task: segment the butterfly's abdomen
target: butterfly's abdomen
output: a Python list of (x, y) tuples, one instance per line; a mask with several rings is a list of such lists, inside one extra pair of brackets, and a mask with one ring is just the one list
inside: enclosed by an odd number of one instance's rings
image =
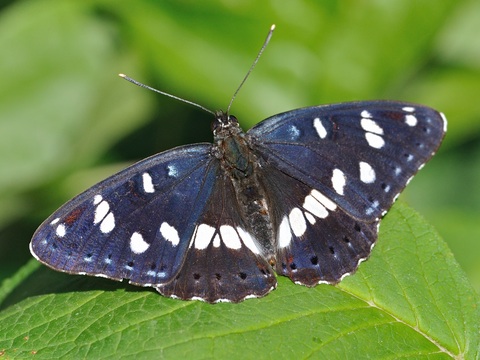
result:
[(262, 251), (262, 255), (269, 260), (273, 258), (274, 251), (272, 246), (274, 233), (264, 189), (260, 186), (261, 183), (257, 177), (258, 175), (259, 160), (256, 155), (252, 152), (248, 136), (235, 124), (230, 124), (231, 128), (223, 129), (216, 134), (217, 145), (214, 149), (214, 153), (221, 163), (224, 172), (224, 176), (229, 177), (233, 184), (236, 192), (236, 199), (232, 199), (231, 207), (236, 204), (240, 207), (239, 211), (250, 233), (253, 235)]

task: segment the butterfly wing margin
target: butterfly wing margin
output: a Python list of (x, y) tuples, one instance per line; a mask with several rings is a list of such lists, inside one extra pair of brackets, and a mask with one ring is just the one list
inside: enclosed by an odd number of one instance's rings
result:
[(39, 261), (56, 270), (77, 274), (85, 274), (110, 278), (118, 280), (127, 279), (138, 285), (147, 286), (169, 282), (181, 267), (196, 223), (214, 187), (218, 161), (210, 155), (211, 144), (197, 144), (173, 149), (143, 160), (97, 184), (68, 202), (54, 213), (37, 229), (30, 243), (31, 252)]
[(345, 103), (306, 108), (291, 111), (271, 117), (253, 127), (249, 132), (261, 158), (289, 175), (301, 180), (313, 188), (318, 190), (354, 217), (368, 221), (374, 221), (386, 212), (401, 191), (408, 183), (413, 175), (432, 157), (440, 145), (446, 130), (446, 121), (444, 115), (430, 108), (414, 104), (388, 101)]

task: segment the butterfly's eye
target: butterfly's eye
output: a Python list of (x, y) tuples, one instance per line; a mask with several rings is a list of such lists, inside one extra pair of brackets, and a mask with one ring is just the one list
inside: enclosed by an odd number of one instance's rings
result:
[(229, 115), (228, 120), (230, 123), (234, 124), (238, 124), (238, 121), (236, 117), (232, 115)]
[(211, 122), (211, 131), (214, 132), (220, 128), (222, 127), (222, 125), (221, 121), (217, 118), (215, 120)]

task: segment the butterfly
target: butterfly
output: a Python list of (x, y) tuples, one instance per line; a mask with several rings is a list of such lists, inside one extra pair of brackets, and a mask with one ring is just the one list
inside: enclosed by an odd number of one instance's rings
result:
[(275, 273), (288, 277), (297, 284), (312, 286), (322, 283), (334, 284), (355, 271), (361, 261), (367, 259), (377, 238), (379, 222), (413, 176), (436, 152), (446, 132), (446, 120), (443, 114), (425, 106), (391, 101), (363, 101), (303, 108), (276, 115), (261, 122), (244, 134), (236, 118), (220, 111), (215, 113), (213, 125), (214, 142), (181, 146), (145, 159), (93, 186), (61, 207), (38, 228), (30, 244), (31, 253), (41, 262), (53, 269), (73, 274), (93, 275), (117, 280), (128, 279), (133, 284), (155, 288), (162, 294), (173, 298), (202, 300), (213, 303), (223, 301), (238, 302), (248, 298), (264, 296), (277, 286)]
[[(413, 176), (436, 152), (444, 137), (447, 123), (443, 114), (426, 106), (392, 101), (363, 101), (302, 108), (275, 115), (259, 123), (245, 133), (229, 110), (238, 89), (226, 111), (213, 112), (189, 101), (214, 115), (212, 127), (215, 142), (181, 146), (147, 158), (95, 185), (62, 206), (40, 225), (30, 242), (30, 251), (37, 260), (53, 269), (72, 274), (90, 275), (118, 280), (128, 279), (131, 284), (154, 288), (165, 296), (186, 300), (200, 300), (208, 302), (236, 302), (265, 295), (277, 287), (276, 273), (288, 277), (297, 284), (312, 286), (322, 283), (335, 284), (356, 270), (360, 262), (368, 258), (376, 241), (380, 221)], [(256, 64), (274, 30), (273, 25), (247, 76)], [(147, 86), (121, 75), (131, 82), (171, 97), (178, 98)]]

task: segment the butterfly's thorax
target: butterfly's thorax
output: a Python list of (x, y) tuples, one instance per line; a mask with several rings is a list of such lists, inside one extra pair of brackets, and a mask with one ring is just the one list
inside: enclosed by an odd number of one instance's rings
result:
[(235, 117), (218, 112), (213, 127), (215, 145), (213, 150), (214, 154), (220, 161), (224, 174), (230, 178), (235, 188), (238, 203), (241, 207), (241, 212), (243, 219), (263, 249), (264, 254), (268, 259), (273, 256), (272, 242), (273, 234), (272, 224), (266, 199), (265, 192), (257, 178), (258, 174), (257, 168), (262, 164), (251, 149), (249, 135), (243, 132), (238, 123)]

